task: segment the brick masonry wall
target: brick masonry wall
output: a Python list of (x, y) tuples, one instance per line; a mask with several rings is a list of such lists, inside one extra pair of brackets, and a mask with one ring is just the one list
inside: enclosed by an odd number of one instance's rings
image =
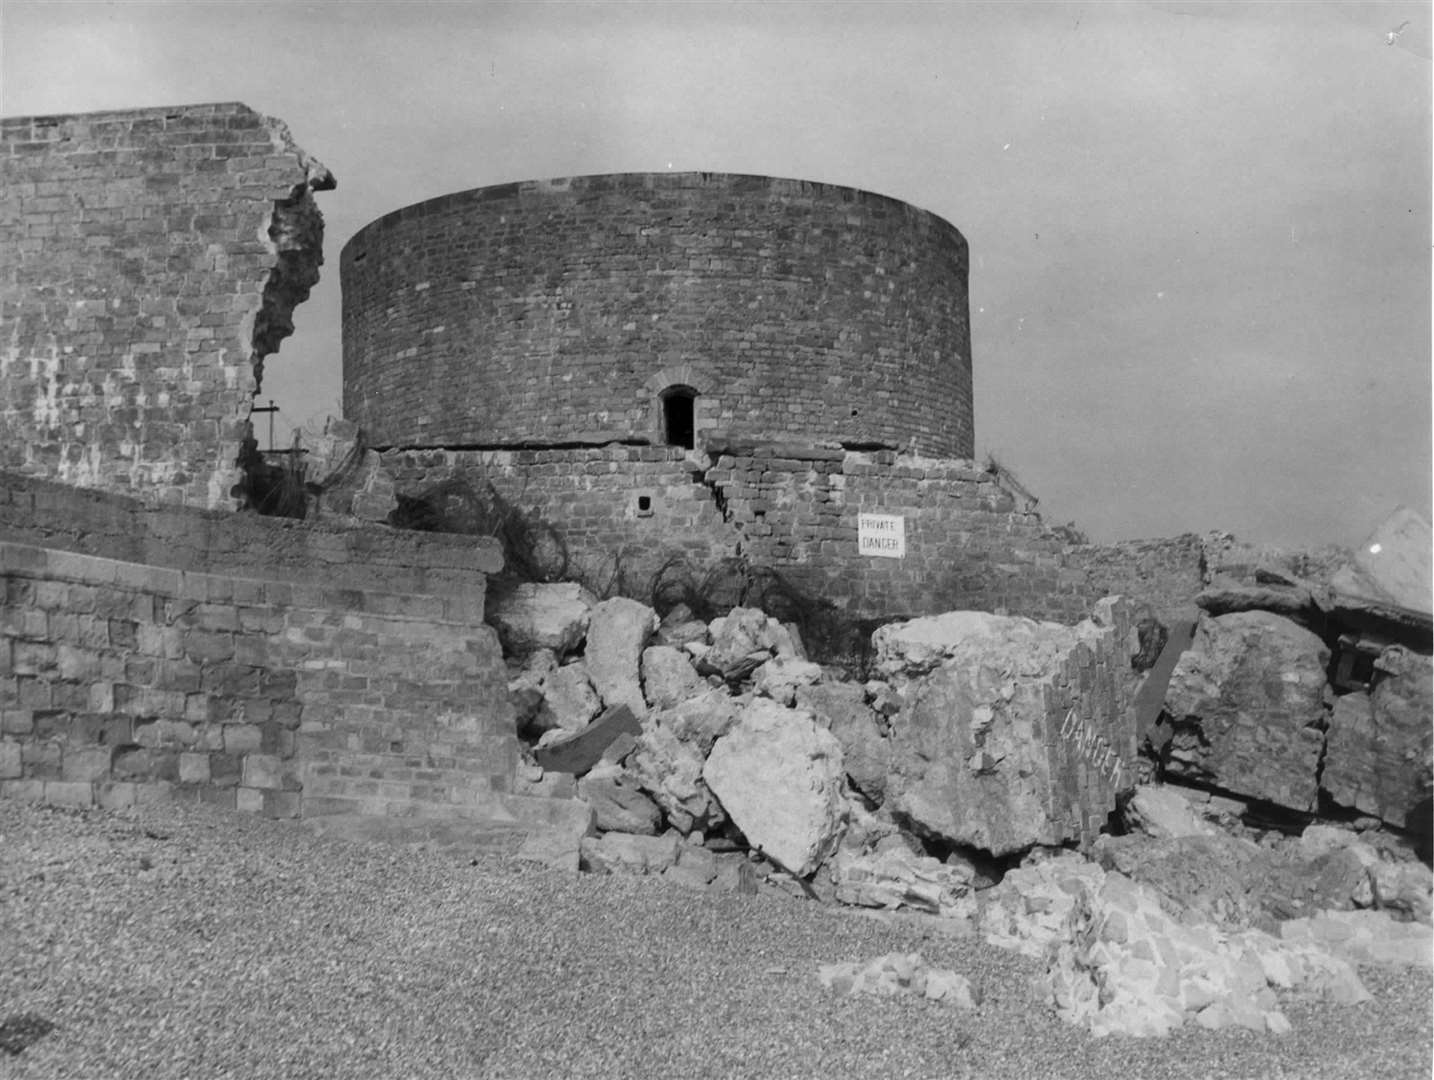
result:
[(389, 451), (375, 463), (400, 494), (416, 495), (457, 477), (481, 496), (491, 483), (493, 490), (528, 521), (538, 523), (537, 536), (547, 539), (538, 554), (552, 577), (581, 579), (600, 593), (614, 591), (646, 599), (652, 576), (670, 559), (705, 566), (737, 552), (741, 534), (725, 521), (710, 489), (702, 483), (703, 464), (677, 448), (612, 446), (592, 449), (501, 451)]
[(133, 498), (0, 471), (0, 540), (145, 564), (161, 568), (254, 578), (321, 584), (329, 588), (382, 588), (390, 591), (461, 596), (481, 618), (486, 577), (502, 568), (499, 545), (486, 538), (403, 531), (370, 525), (359, 529), (341, 519), (301, 521), (178, 506), (157, 506)]
[(0, 574), (6, 599), (0, 623), (0, 795), (82, 806), (121, 806), (154, 799), (191, 799), (282, 818), (344, 812), (478, 811), (498, 803), (512, 782), (517, 746), (497, 638), (463, 596), (428, 596), (181, 571), (0, 541)]
[(944, 220), (895, 200), (849, 188), (766, 177), (690, 173), (595, 176), (520, 183), (456, 193), (395, 211), (360, 231), (342, 251), (345, 416), (363, 426), (372, 445), (399, 447), (497, 447), (619, 440), (663, 442), (659, 393), (669, 385), (696, 389), (697, 432), (755, 439), (904, 446), (927, 454), (970, 455), (973, 441), (966, 241)]
[[(1202, 585), (1202, 551), (1197, 536), (1103, 546), (1082, 543), (1067, 530), (1048, 528), (1023, 496), (1006, 488), (997, 475), (970, 461), (919, 458), (887, 451), (853, 452), (786, 444), (747, 444), (710, 455), (663, 448), (611, 446), (591, 449), (514, 451), (395, 451), (371, 456), (370, 464), (397, 493), (414, 497), (457, 476), (479, 493), (487, 483), (524, 515), (556, 534), (570, 557), (570, 572), (601, 592), (608, 588), (647, 600), (652, 574), (672, 559), (684, 559), (699, 573), (722, 558), (742, 556), (755, 566), (772, 567), (809, 595), (832, 602), (862, 618), (897, 617), (964, 609), (997, 611), (1074, 624), (1088, 615), (1099, 598), (1117, 593), (1167, 619), (1180, 617)], [(903, 517), (907, 555), (898, 559), (862, 555), (858, 549), (858, 516), (865, 513)]]
[(291, 329), (291, 308), (307, 296), (321, 261), (322, 222), (311, 193), (334, 185), (329, 173), (295, 146), (285, 126), (236, 103), (0, 120), (0, 343), (0, 468), (83, 486), (138, 494), (152, 501), (214, 507), (229, 504), (242, 428), (258, 385), (255, 368)]
[(1204, 539), (1196, 534), (1183, 534), (1175, 537), (1124, 541), (1110, 545), (1083, 545), (1069, 549), (1066, 554), (1067, 565), (1084, 573), (1092, 590), (1104, 595), (1121, 594), (1139, 598), (1167, 623), (1195, 619), (1198, 612), (1193, 599), (1204, 587), (1208, 554)]

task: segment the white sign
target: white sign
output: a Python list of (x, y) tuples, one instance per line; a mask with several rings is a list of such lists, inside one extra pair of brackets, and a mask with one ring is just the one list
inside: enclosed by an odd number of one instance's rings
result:
[(859, 553), (864, 556), (896, 558), (904, 558), (906, 552), (905, 539), (904, 517), (872, 514), (858, 514), (858, 535)]

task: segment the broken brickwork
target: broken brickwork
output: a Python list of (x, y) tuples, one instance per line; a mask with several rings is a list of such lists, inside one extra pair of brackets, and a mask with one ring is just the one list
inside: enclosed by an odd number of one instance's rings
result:
[[(479, 451), (401, 449), (372, 454), (352, 489), (326, 495), (326, 507), (341, 514), (358, 507), (377, 479), (390, 492), (413, 499), (455, 479), (480, 496), (490, 487), (514, 510), (528, 517), (566, 561), (552, 566), (554, 576), (581, 579), (600, 592), (617, 591), (649, 601), (653, 576), (677, 562), (699, 576), (723, 559), (739, 558), (776, 571), (794, 585), (861, 618), (897, 617), (962, 609), (997, 611), (1073, 623), (1085, 617), (1099, 598), (1117, 593), (1167, 619), (1179, 617), (1202, 586), (1200, 538), (1192, 536), (1105, 546), (1089, 544), (1069, 530), (1048, 528), (1026, 498), (1008, 489), (998, 473), (970, 461), (918, 458), (889, 451), (857, 452), (798, 445), (746, 445), (711, 454), (661, 446)], [(865, 513), (902, 516), (906, 526), (906, 555), (901, 559), (864, 556), (858, 548), (858, 515)], [(375, 511), (386, 516), (394, 504), (392, 497)]]
[(147, 501), (214, 507), (229, 504), (236, 458), (264, 360), (292, 330), (291, 309), (307, 297), (321, 264), (322, 222), (312, 192), (334, 187), (332, 175), (295, 145), (285, 125), (235, 102), (48, 117), (11, 118), (0, 121), (0, 318), (7, 332), (0, 348), (0, 469), (144, 497)]

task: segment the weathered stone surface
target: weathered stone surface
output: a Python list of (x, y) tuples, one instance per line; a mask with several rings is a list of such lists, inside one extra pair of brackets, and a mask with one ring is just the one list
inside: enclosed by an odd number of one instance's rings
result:
[(1179, 789), (1166, 785), (1140, 785), (1125, 807), (1126, 822), (1133, 828), (1153, 838), (1161, 839), (1197, 835), (1211, 835), (1215, 830), (1202, 816), (1193, 809), (1189, 801)]
[(1427, 923), (1431, 922), (1431, 897), (1434, 893), (1434, 876), (1426, 865), (1415, 860), (1395, 863), (1379, 862), (1369, 867), (1374, 903), (1378, 908), (1399, 913), (1408, 918)]
[(1324, 740), (1326, 667), (1330, 653), (1319, 638), (1286, 618), (1266, 612), (1250, 611), (1200, 619), (1194, 643), (1182, 656), (1171, 676), (1165, 708), (1171, 723), (1166, 770), (1170, 776), (1199, 780), (1239, 794), (1307, 812), (1316, 806), (1316, 773)]
[(977, 903), (972, 891), (973, 877), (970, 867), (963, 865), (947, 865), (929, 856), (918, 855), (896, 846), (865, 855), (843, 849), (837, 852), (831, 865), (837, 901), (845, 904), (891, 909), (905, 907), (948, 918), (972, 918), (977, 912)]
[(636, 749), (627, 761), (641, 788), (660, 806), (673, 827), (685, 834), (723, 820), (722, 813), (703, 779), (704, 757), (693, 743), (679, 739), (672, 728), (663, 723), (650, 720), (638, 737)]
[(521, 846), (515, 853), (515, 857), (541, 863), (552, 868), (574, 873), (579, 870), (581, 845), (592, 831), (593, 819), (591, 808), (582, 800), (555, 798), (528, 798), (520, 796), (508, 796), (503, 801), (506, 808), (529, 827)]
[(1287, 1033), (1291, 1026), (1280, 1010), (1276, 989), (1297, 989), (1339, 1003), (1356, 1003), (1371, 998), (1351, 966), (1315, 947), (1282, 941), (1255, 929), (1228, 933), (1207, 924), (1181, 922), (1171, 917), (1155, 894), (1119, 874), (1111, 873), (1096, 886), (1079, 887), (1068, 935), (1051, 953), (1044, 982), (1049, 1001), (1063, 1020), (1089, 1028), (1093, 1035), (1162, 1036), (1190, 1021), (1210, 1030), (1236, 1026), (1260, 1032)]
[(659, 644), (677, 648), (681, 648), (692, 642), (706, 643), (708, 636), (708, 627), (706, 623), (696, 618), (686, 604), (680, 604), (673, 608), (662, 618), (655, 638)]
[(642, 653), (641, 668), (644, 693), (648, 705), (653, 709), (670, 708), (706, 690), (706, 683), (695, 671), (685, 651), (667, 644), (647, 647)]
[(657, 614), (646, 605), (623, 597), (615, 597), (597, 604), (591, 609), (585, 658), (593, 685), (606, 706), (625, 705), (639, 718), (647, 714), (647, 705), (641, 688), (640, 663), (642, 652), (657, 626)]
[(590, 611), (597, 599), (586, 589), (577, 583), (520, 583), (499, 595), (496, 591), (490, 596), (486, 613), (486, 620), (497, 629), (507, 654), (523, 654), (539, 648), (550, 649), (560, 657), (574, 650), (582, 644), (588, 628)]
[(542, 703), (531, 726), (540, 731), (559, 729), (566, 731), (579, 731), (586, 727), (602, 709), (602, 704), (590, 680), (586, 666), (581, 660), (550, 671), (542, 682)]
[(1100, 624), (1089, 620), (1075, 627), (974, 613), (958, 613), (884, 627), (877, 633), (880, 662), (895, 678), (930, 671), (905, 682), (903, 710), (893, 720), (885, 807), (920, 833), (999, 855), (1070, 839), (1093, 840), (1116, 805), (1117, 794), (1132, 785), (1136, 738), (1131, 700), (1135, 678), (1130, 667), (1132, 632), (1123, 605), (1105, 605)]
[(650, 835), (659, 831), (662, 816), (659, 807), (616, 767), (601, 763), (577, 782), (577, 794), (593, 808), (595, 826), (598, 830)]
[(1371, 964), (1434, 968), (1434, 930), (1427, 921), (1413, 922), (1395, 920), (1388, 911), (1366, 911), (1322, 912), (1310, 917), (1287, 920), (1279, 926), (1280, 938), (1295, 944), (1309, 944), (1351, 964)]
[(929, 966), (919, 953), (889, 953), (865, 964), (855, 963), (825, 964), (818, 967), (818, 980), (822, 985), (843, 994), (871, 993), (886, 996), (904, 993), (964, 1009), (975, 1009), (979, 1001), (969, 980), (955, 971)]
[(709, 627), (711, 646), (700, 655), (699, 670), (717, 674), (729, 682), (739, 682), (772, 656), (796, 658), (797, 649), (789, 630), (758, 609), (737, 607), (725, 616), (712, 620)]
[(1223, 576), (1218, 576), (1195, 597), (1195, 603), (1203, 610), (1214, 616), (1250, 610), (1262, 610), (1293, 617), (1310, 616), (1316, 612), (1316, 601), (1310, 587), (1300, 584), (1250, 584), (1235, 581)]
[(875, 713), (866, 703), (866, 693), (861, 684), (826, 682), (799, 689), (796, 696), (797, 706), (809, 712), (836, 737), (842, 748), (843, 763), (850, 781), (855, 788), (878, 804), (884, 799), (890, 760), (890, 752)]
[(347, 468), (362, 454), (362, 437), (358, 423), (330, 415), (326, 417), (322, 434), (307, 438), (306, 453), (304, 461), (307, 482), (326, 488), (338, 473)]
[(978, 611), (955, 611), (881, 626), (873, 633), (872, 642), (875, 655), (875, 669), (887, 678), (910, 678), (931, 672), (955, 654), (962, 641), (1003, 635), (1014, 641), (1018, 636), (1031, 643), (1036, 640), (1039, 624), (1029, 619), (1014, 624), (1006, 617)]
[(330, 172), (295, 145), (285, 124), (236, 103), (151, 108), (7, 121), (0, 128), (0, 186), (6, 193), (0, 217), (0, 248), (6, 252), (6, 273), (0, 277), (0, 304), (6, 312), (0, 438), (7, 470), (144, 497), (147, 503), (231, 508), (235, 466), (266, 358), (293, 329), (293, 309), (308, 297), (323, 261), (323, 221), (313, 194), (336, 186)]
[(807, 713), (787, 709), (766, 698), (757, 698), (744, 710), (736, 726), (716, 741), (703, 769), (703, 778), (750, 844), (797, 877), (806, 877), (835, 848), (845, 820), (845, 803), (841, 793), (843, 770), (840, 744)]
[(687, 843), (680, 846), (676, 864), (664, 870), (662, 874), (663, 880), (691, 888), (705, 888), (717, 878), (719, 867), (716, 855), (702, 847)]
[(645, 874), (659, 874), (676, 863), (681, 845), (681, 838), (673, 833), (656, 836), (645, 836), (616, 832), (583, 838), (581, 846), (581, 870), (594, 873)]
[(811, 686), (821, 681), (823, 674), (821, 667), (810, 661), (778, 656), (761, 664), (752, 674), (754, 691), (784, 705), (791, 706), (799, 688)]
[(577, 790), (574, 778), (570, 773), (546, 772), (539, 766), (520, 760), (516, 769), (512, 788), (514, 795), (548, 798), (573, 799), (577, 797)]
[(588, 726), (568, 739), (534, 750), (534, 759), (545, 771), (569, 773), (575, 776), (581, 776), (600, 760), (607, 746), (624, 733), (639, 734), (642, 726), (626, 707), (618, 706), (607, 710)]
[(985, 943), (1037, 958), (1044, 957), (1052, 945), (1064, 939), (1078, 896), (1088, 889), (1098, 887), (1105, 875), (1100, 866), (1073, 853), (1066, 852), (1053, 857), (1029, 857), (1018, 867), (1008, 872), (997, 886), (982, 894), (977, 926)]
[(1434, 669), (1429, 658), (1395, 645), (1385, 650), (1376, 662), (1376, 681), (1371, 693), (1354, 692), (1337, 698), (1331, 715), (1321, 785), (1336, 803), (1360, 810), (1402, 828), (1428, 828), (1431, 783), (1431, 740), (1434, 734), (1430, 719), (1434, 712)]
[(664, 727), (676, 738), (691, 745), (700, 758), (704, 760), (716, 739), (723, 735), (736, 723), (743, 704), (720, 689), (712, 689), (687, 699), (670, 708), (649, 716), (648, 728), (656, 725)]
[(1262, 926), (1323, 910), (1343, 910), (1373, 902), (1368, 869), (1379, 857), (1352, 837), (1347, 845), (1306, 848), (1297, 842), (1265, 849), (1245, 839), (1219, 833), (1208, 836), (1188, 836), (1155, 840), (1137, 835), (1104, 838), (1096, 848), (1102, 865), (1152, 888), (1164, 897), (1171, 911), (1184, 911), (1231, 926)]

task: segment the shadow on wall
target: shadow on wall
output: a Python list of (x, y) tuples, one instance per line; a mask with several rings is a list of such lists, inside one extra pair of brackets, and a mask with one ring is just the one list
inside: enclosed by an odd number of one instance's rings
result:
[(812, 596), (774, 569), (735, 555), (703, 566), (679, 556), (668, 559), (653, 574), (637, 579), (626, 571), (619, 554), (600, 576), (575, 566), (558, 529), (536, 515), (523, 512), (485, 480), (478, 488), (463, 478), (453, 478), (412, 496), (397, 495), (398, 507), (390, 514), (388, 524), (403, 529), (493, 537), (500, 542), (506, 563), (503, 573), (490, 580), (490, 592), (496, 597), (520, 583), (576, 581), (602, 600), (618, 594), (645, 602), (664, 617), (681, 606), (706, 623), (739, 607), (754, 607), (783, 622), (796, 626), (810, 658), (841, 667), (856, 677), (865, 678), (870, 656), (871, 633), (880, 625), (908, 617), (904, 614), (858, 619), (829, 601)]

